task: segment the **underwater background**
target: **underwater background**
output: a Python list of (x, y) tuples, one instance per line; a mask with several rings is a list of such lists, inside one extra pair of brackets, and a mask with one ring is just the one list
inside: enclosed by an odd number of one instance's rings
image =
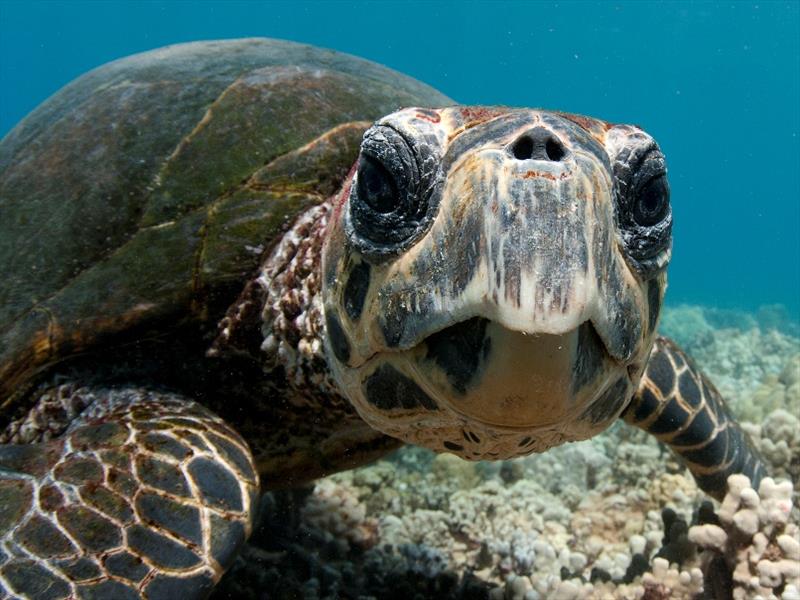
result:
[(499, 104), (542, 107), (641, 125), (657, 139), (667, 156), (675, 218), (674, 256), (670, 273), (669, 303), (698, 302), (715, 306), (755, 309), (763, 305), (782, 304), (796, 317), (800, 309), (800, 2), (787, 2), (321, 2), (46, 2), (1, 0), (0, 13), (0, 137), (46, 97), (83, 72), (111, 60), (167, 44), (204, 39), (267, 36), (308, 43), (362, 56), (418, 78), (464, 104)]
[[(420, 79), (462, 103), (537, 106), (641, 125), (656, 138), (667, 156), (675, 219), (673, 260), (661, 330), (678, 341), (720, 389), (766, 459), (772, 475), (790, 482), (762, 489), (758, 511), (735, 493), (721, 506), (707, 506), (688, 472), (651, 437), (620, 424), (599, 437), (515, 461), (475, 464), (409, 447), (371, 466), (329, 477), (304, 490), (264, 495), (260, 527), (215, 594), (216, 598), (477, 598), (528, 600), (548, 598), (709, 598), (708, 553), (744, 556), (736, 566), (757, 573), (756, 582), (728, 582), (728, 597), (800, 598), (800, 550), (797, 497), (800, 477), (800, 2), (221, 2), (0, 2), (0, 138), (47, 96), (87, 70), (129, 54), (183, 41), (256, 36), (275, 37), (327, 47), (365, 57)], [(715, 521), (728, 533), (725, 543), (710, 539), (704, 525)], [(777, 571), (755, 569), (763, 555), (782, 565)], [(747, 529), (752, 521), (765, 546)]]

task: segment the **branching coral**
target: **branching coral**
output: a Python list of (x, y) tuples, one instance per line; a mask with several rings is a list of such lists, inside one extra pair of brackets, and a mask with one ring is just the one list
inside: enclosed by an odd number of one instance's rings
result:
[(704, 549), (703, 564), (707, 587), (717, 598), (731, 595), (736, 599), (753, 598), (774, 599), (796, 596), (800, 587), (800, 529), (788, 520), (792, 507), (792, 487), (788, 480), (777, 484), (770, 478), (764, 479), (756, 493), (746, 476), (734, 475), (728, 479), (729, 490), (717, 513), (721, 525), (705, 524), (690, 528), (689, 539)]

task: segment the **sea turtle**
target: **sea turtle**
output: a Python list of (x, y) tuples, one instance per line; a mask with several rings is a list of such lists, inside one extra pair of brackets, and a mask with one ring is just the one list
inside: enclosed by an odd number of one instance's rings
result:
[(469, 459), (505, 459), (597, 434), (619, 417), (652, 433), (683, 457), (702, 488), (719, 498), (728, 474), (738, 472), (760, 480), (763, 464), (711, 385), (675, 345), (655, 334), (671, 250), (672, 217), (664, 157), (652, 137), (638, 127), (545, 110), (458, 106), (435, 90), (381, 66), (336, 52), (281, 41), (244, 40), (178, 45), (113, 62), (74, 81), (37, 109), (0, 142), (0, 340), (0, 590), (9, 595), (39, 598), (193, 598), (207, 594), (250, 532), (258, 490), (291, 485), (369, 461), (408, 441)]

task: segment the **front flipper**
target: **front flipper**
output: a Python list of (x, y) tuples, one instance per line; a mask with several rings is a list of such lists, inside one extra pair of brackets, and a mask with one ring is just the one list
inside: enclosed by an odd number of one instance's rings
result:
[(83, 388), (74, 392), (92, 403), (60, 438), (39, 444), (0, 446), (0, 597), (129, 599), (140, 598), (197, 598), (206, 597), (250, 532), (259, 482), (248, 446), (224, 421), (200, 405), (177, 395), (132, 388), (110, 390)]
[(626, 421), (652, 434), (682, 457), (701, 489), (710, 495), (721, 500), (726, 490), (726, 482), (729, 475), (740, 473), (749, 477), (755, 490), (766, 473), (763, 461), (749, 438), (733, 418), (718, 391), (679, 348), (670, 339), (659, 337), (656, 341), (638, 390), (623, 416)]

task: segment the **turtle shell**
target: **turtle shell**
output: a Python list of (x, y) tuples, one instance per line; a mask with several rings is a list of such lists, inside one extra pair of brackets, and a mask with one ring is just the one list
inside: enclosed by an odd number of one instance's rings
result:
[[(0, 142), (0, 331), (0, 413), (7, 412), (22, 389), (51, 364), (120, 339), (195, 322), (201, 327), (213, 328), (272, 242), (298, 212), (334, 192), (357, 156), (361, 133), (375, 119), (406, 105), (441, 106), (452, 102), (428, 86), (382, 66), (344, 54), (285, 41), (252, 39), (193, 43), (163, 48), (109, 63), (73, 81), (35, 110)], [(329, 132), (338, 128), (337, 143), (329, 143)]]

